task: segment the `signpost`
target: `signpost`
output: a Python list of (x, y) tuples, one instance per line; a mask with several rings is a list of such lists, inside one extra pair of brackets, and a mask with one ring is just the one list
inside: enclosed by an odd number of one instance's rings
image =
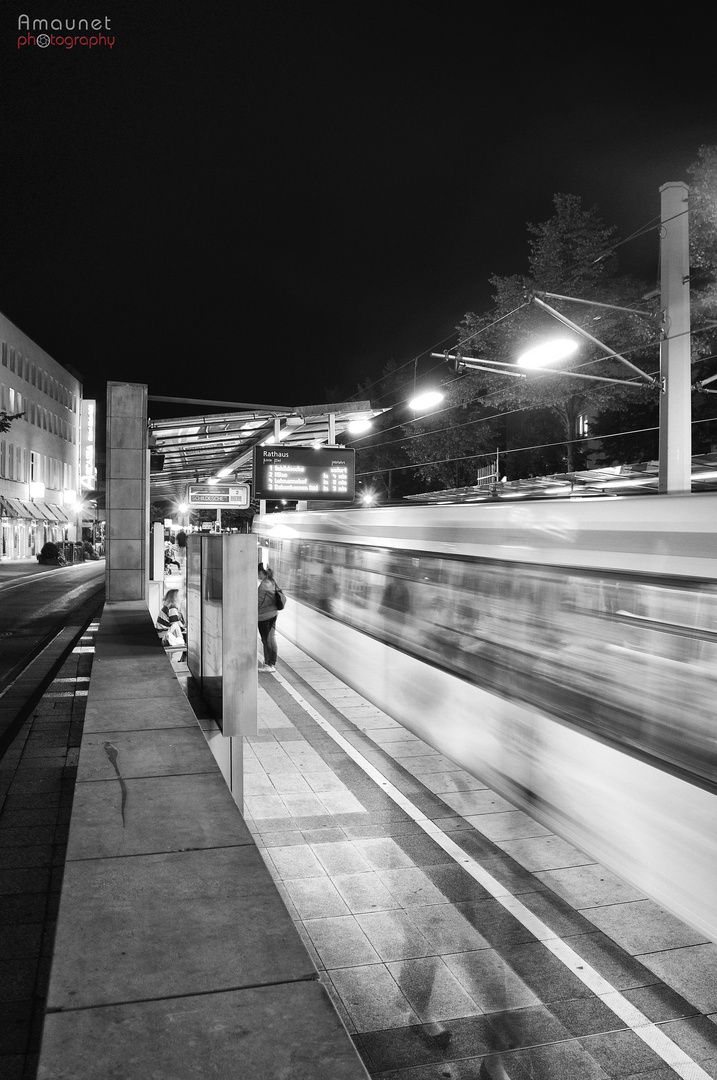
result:
[(190, 509), (240, 509), (249, 507), (250, 501), (248, 484), (218, 484), (213, 486), (201, 485), (190, 485), (187, 494), (187, 503)]
[(355, 493), (355, 453), (354, 449), (323, 447), (296, 447), (271, 445), (256, 447), (254, 451), (254, 496), (260, 499), (310, 501), (352, 501)]

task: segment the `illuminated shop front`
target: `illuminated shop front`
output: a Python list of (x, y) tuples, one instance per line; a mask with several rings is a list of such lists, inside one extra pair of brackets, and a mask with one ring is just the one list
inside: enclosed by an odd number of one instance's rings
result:
[[(0, 432), (0, 520), (2, 536), (0, 554), (1, 559), (34, 559), (48, 540), (56, 543), (81, 539), (81, 449), (83, 437), (94, 444), (94, 429), (90, 438), (88, 434), (90, 421), (94, 425), (94, 408), (83, 411), (82, 384), (78, 373), (59, 364), (6, 318), (0, 314), (0, 412), (10, 420)], [(87, 461), (93, 464), (94, 456), (88, 454)]]

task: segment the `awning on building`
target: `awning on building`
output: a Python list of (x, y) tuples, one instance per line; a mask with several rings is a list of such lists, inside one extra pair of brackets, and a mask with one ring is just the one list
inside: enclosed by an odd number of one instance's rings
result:
[(32, 519), (33, 515), (21, 501), (7, 496), (2, 496), (0, 499), (0, 511), (4, 517), (13, 518)]
[(68, 514), (63, 507), (56, 504), (50, 504), (42, 500), (37, 500), (36, 505), (42, 512), (42, 517), (46, 520), (59, 522), (65, 524), (73, 520)]
[(74, 523), (76, 519), (72, 512), (62, 506), (38, 499), (30, 501), (21, 500), (5, 496), (0, 496), (0, 513), (3, 517), (27, 520), (33, 520), (51, 522), (56, 522), (61, 524)]
[(44, 520), (44, 514), (38, 505), (32, 501), (21, 501), (21, 505), (26, 509), (25, 517), (30, 517), (37, 520)]

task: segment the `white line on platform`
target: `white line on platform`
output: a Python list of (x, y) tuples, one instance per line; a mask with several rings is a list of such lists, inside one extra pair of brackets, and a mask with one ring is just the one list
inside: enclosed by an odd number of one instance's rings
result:
[(710, 1075), (668, 1037), (660, 1027), (652, 1022), (522, 903), (470, 856), (390, 782), (277, 672), (275, 678), (301, 707), (374, 782), (489, 893), (525, 927), (676, 1073), (685, 1080), (711, 1080)]

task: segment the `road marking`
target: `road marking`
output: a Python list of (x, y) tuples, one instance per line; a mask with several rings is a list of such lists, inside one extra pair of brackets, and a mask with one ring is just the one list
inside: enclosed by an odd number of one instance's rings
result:
[(6, 592), (19, 587), (31, 580), (35, 580), (53, 571), (47, 570), (49, 571), (40, 571), (33, 574), (27, 574), (22, 577), (0, 582), (0, 591)]
[(300, 706), (369, 777), (437, 843), (530, 932), (676, 1073), (685, 1080), (711, 1080), (710, 1075), (668, 1037), (661, 1028), (650, 1020), (519, 900), (423, 813), (301, 696), (289, 682), (277, 672), (274, 677)]

